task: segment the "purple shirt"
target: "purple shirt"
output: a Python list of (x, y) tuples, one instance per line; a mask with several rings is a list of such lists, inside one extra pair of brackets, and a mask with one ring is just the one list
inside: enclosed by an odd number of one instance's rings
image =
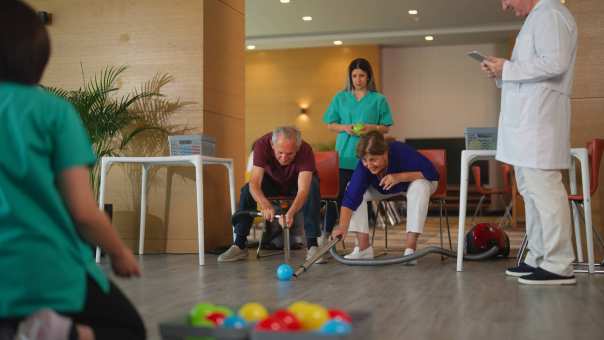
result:
[[(395, 141), (389, 143), (388, 160), (388, 166), (386, 170), (386, 174), (391, 174), (405, 172), (421, 172), (425, 179), (432, 181), (438, 181), (438, 173), (431, 161), (414, 149), (402, 142)], [(384, 190), (379, 184), (380, 180), (377, 175), (373, 175), (360, 161), (355, 169), (349, 183), (342, 201), (342, 205), (355, 211), (361, 203), (365, 192), (370, 185), (383, 194), (393, 194), (406, 192), (409, 186), (410, 182), (403, 182), (399, 183), (388, 190)]]

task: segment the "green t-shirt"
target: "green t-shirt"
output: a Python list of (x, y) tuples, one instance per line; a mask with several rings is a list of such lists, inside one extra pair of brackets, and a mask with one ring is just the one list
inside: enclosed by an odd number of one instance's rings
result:
[(109, 289), (108, 279), (94, 261), (91, 247), (81, 239), (56, 184), (57, 177), (68, 168), (94, 165), (95, 159), (89, 139), (78, 114), (69, 103), (36, 86), (27, 86), (0, 82), (0, 169), (0, 318), (25, 316), (43, 307), (48, 307), (60, 312), (79, 312), (83, 308), (86, 291), (86, 276), (90, 275), (106, 293)]
[[(330, 105), (324, 115), (323, 121), (328, 124), (334, 123), (341, 124), (357, 124), (355, 123), (384, 125), (389, 126), (393, 124), (392, 115), (389, 105), (385, 97), (381, 93), (369, 91), (361, 100), (357, 100), (352, 92), (348, 91), (340, 91), (333, 99)], [(336, 139), (336, 151), (338, 152), (340, 163), (339, 167), (342, 169), (355, 169), (358, 161), (356, 154), (356, 147), (358, 143), (359, 137), (351, 135), (345, 132), (339, 132)]]

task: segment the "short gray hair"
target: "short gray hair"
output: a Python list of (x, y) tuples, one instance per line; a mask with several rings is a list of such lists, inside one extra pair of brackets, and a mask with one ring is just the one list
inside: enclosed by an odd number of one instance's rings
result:
[(272, 133), (272, 137), (271, 141), (274, 146), (276, 144), (279, 137), (282, 137), (286, 139), (291, 140), (295, 139), (297, 148), (298, 146), (299, 148), (302, 142), (301, 131), (296, 128), (292, 126), (282, 126), (274, 129)]

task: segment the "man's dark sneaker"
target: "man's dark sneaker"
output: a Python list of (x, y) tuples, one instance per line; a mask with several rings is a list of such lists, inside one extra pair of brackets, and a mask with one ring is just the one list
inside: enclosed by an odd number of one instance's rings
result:
[(526, 263), (522, 262), (519, 266), (508, 268), (505, 273), (507, 276), (518, 277), (523, 277), (532, 274), (535, 270), (536, 268), (526, 264)]
[(568, 276), (562, 276), (545, 270), (541, 268), (536, 268), (532, 274), (518, 278), (518, 283), (533, 285), (572, 285), (576, 284), (576, 280), (574, 275)]

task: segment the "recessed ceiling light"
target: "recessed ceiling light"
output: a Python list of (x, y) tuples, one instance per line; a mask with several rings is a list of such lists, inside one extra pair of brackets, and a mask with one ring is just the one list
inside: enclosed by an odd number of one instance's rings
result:
[(428, 41), (432, 41), (434, 40), (434, 36), (428, 35), (426, 37), (425, 35), (425, 40)]
[(340, 40), (336, 40), (332, 42), (334, 43), (332, 44), (337, 45), (341, 45), (344, 43)]
[(249, 50), (253, 50), (257, 47), (254, 45), (248, 45), (247, 48)]
[(411, 15), (416, 15), (418, 14), (418, 10), (412, 9), (408, 11), (408, 14)]
[(303, 15), (302, 20), (307, 21), (311, 21), (313, 20), (312, 16), (304, 16)]
[(290, 3), (290, 0), (281, 0), (279, 1), (283, 4), (287, 4)]

